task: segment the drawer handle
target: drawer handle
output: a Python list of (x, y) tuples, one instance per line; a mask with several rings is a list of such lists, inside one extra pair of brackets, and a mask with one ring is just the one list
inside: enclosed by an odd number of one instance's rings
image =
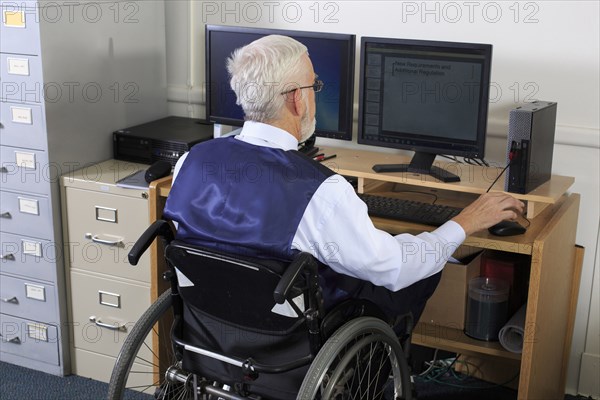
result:
[(0, 218), (11, 219), (12, 219), (12, 214), (11, 216), (10, 212), (5, 212), (1, 214), (0, 213)]
[(113, 246), (121, 246), (124, 244), (123, 243), (122, 239), (113, 240), (101, 239), (100, 239), (98, 235), (94, 235), (90, 233), (86, 233), (85, 236), (86, 239), (91, 239), (93, 242), (106, 245)]
[(126, 326), (123, 324), (111, 324), (102, 322), (98, 317), (94, 316), (90, 316), (89, 319), (90, 321), (95, 323), (97, 326), (105, 328), (110, 330), (126, 332), (127, 330)]
[(21, 341), (19, 337), (14, 337), (10, 339), (4, 339), (0, 333), (0, 337), (2, 341), (2, 342), (6, 343), (21, 344)]
[(20, 303), (19, 302), (16, 296), (11, 297), (13, 298), (2, 298), (2, 302), (16, 304)]
[(15, 261), (15, 257), (14, 254), (7, 254), (5, 255), (0, 255), (0, 260), (6, 260)]

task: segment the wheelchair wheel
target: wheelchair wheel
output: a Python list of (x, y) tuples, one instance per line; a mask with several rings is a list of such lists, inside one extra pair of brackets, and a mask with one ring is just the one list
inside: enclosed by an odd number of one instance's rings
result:
[(310, 367), (299, 391), (297, 400), (311, 400), (315, 399), (340, 400), (359, 399), (363, 400), (412, 399), (411, 385), (408, 367), (402, 348), (393, 330), (382, 320), (371, 317), (361, 317), (348, 322), (336, 331), (327, 341), (318, 353)]
[(167, 289), (141, 316), (125, 340), (112, 372), (107, 396), (108, 400), (118, 400), (138, 397), (140, 393), (152, 395), (157, 399), (164, 400), (177, 398), (182, 399), (192, 398), (192, 395), (188, 393), (190, 385), (186, 384), (186, 379), (170, 379), (166, 383), (164, 370), (158, 371), (158, 354), (162, 359), (167, 361), (160, 366), (170, 366), (169, 370), (172, 375), (176, 374), (178, 363), (175, 357), (169, 333), (170, 327), (170, 322), (163, 322), (160, 331), (156, 322), (163, 321), (172, 321), (172, 306), (171, 290)]

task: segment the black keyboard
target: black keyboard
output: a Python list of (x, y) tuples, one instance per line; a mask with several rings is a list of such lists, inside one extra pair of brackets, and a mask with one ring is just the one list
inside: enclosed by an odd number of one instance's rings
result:
[(440, 226), (458, 214), (463, 209), (447, 206), (420, 202), (367, 194), (357, 194), (367, 205), (369, 215), (379, 217), (436, 226)]

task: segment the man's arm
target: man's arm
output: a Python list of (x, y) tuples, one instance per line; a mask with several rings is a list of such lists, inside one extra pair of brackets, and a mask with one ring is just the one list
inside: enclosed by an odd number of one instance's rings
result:
[(353, 188), (341, 177), (336, 175), (327, 179), (317, 190), (307, 208), (294, 238), (293, 248), (310, 252), (336, 272), (369, 281), (376, 285), (385, 287), (393, 291), (399, 290), (440, 271), (448, 259), (465, 238), (464, 231), (458, 223), (450, 221), (433, 232), (425, 232), (419, 235), (403, 234), (395, 236), (376, 228), (368, 215), (366, 205), (355, 193)]
[(293, 248), (311, 252), (322, 262), (337, 272), (372, 282), (376, 285), (383, 286), (393, 291), (399, 290), (440, 271), (456, 248), (461, 245), (467, 235), (495, 224), (503, 219), (515, 217), (515, 212), (523, 209), (522, 203), (515, 200), (511, 196), (496, 193), (484, 195), (467, 207), (455, 218), (432, 232), (426, 232), (416, 235), (404, 234), (393, 236), (374, 227), (368, 215), (366, 205), (356, 195), (352, 187), (341, 176), (333, 176), (324, 182), (315, 194), (308, 206), (294, 238)]

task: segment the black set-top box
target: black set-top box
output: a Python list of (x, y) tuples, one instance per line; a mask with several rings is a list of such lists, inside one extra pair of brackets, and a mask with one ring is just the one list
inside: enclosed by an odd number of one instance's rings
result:
[(199, 119), (172, 116), (113, 132), (113, 143), (114, 159), (149, 164), (162, 160), (168, 161), (174, 166), (178, 159), (195, 144), (211, 139), (213, 135), (213, 124)]
[(557, 111), (557, 102), (537, 101), (527, 103), (510, 111), (509, 118), (509, 127), (507, 149), (507, 162), (509, 166), (505, 182), (505, 191), (524, 194), (530, 192), (550, 179), (552, 171), (553, 152)]

